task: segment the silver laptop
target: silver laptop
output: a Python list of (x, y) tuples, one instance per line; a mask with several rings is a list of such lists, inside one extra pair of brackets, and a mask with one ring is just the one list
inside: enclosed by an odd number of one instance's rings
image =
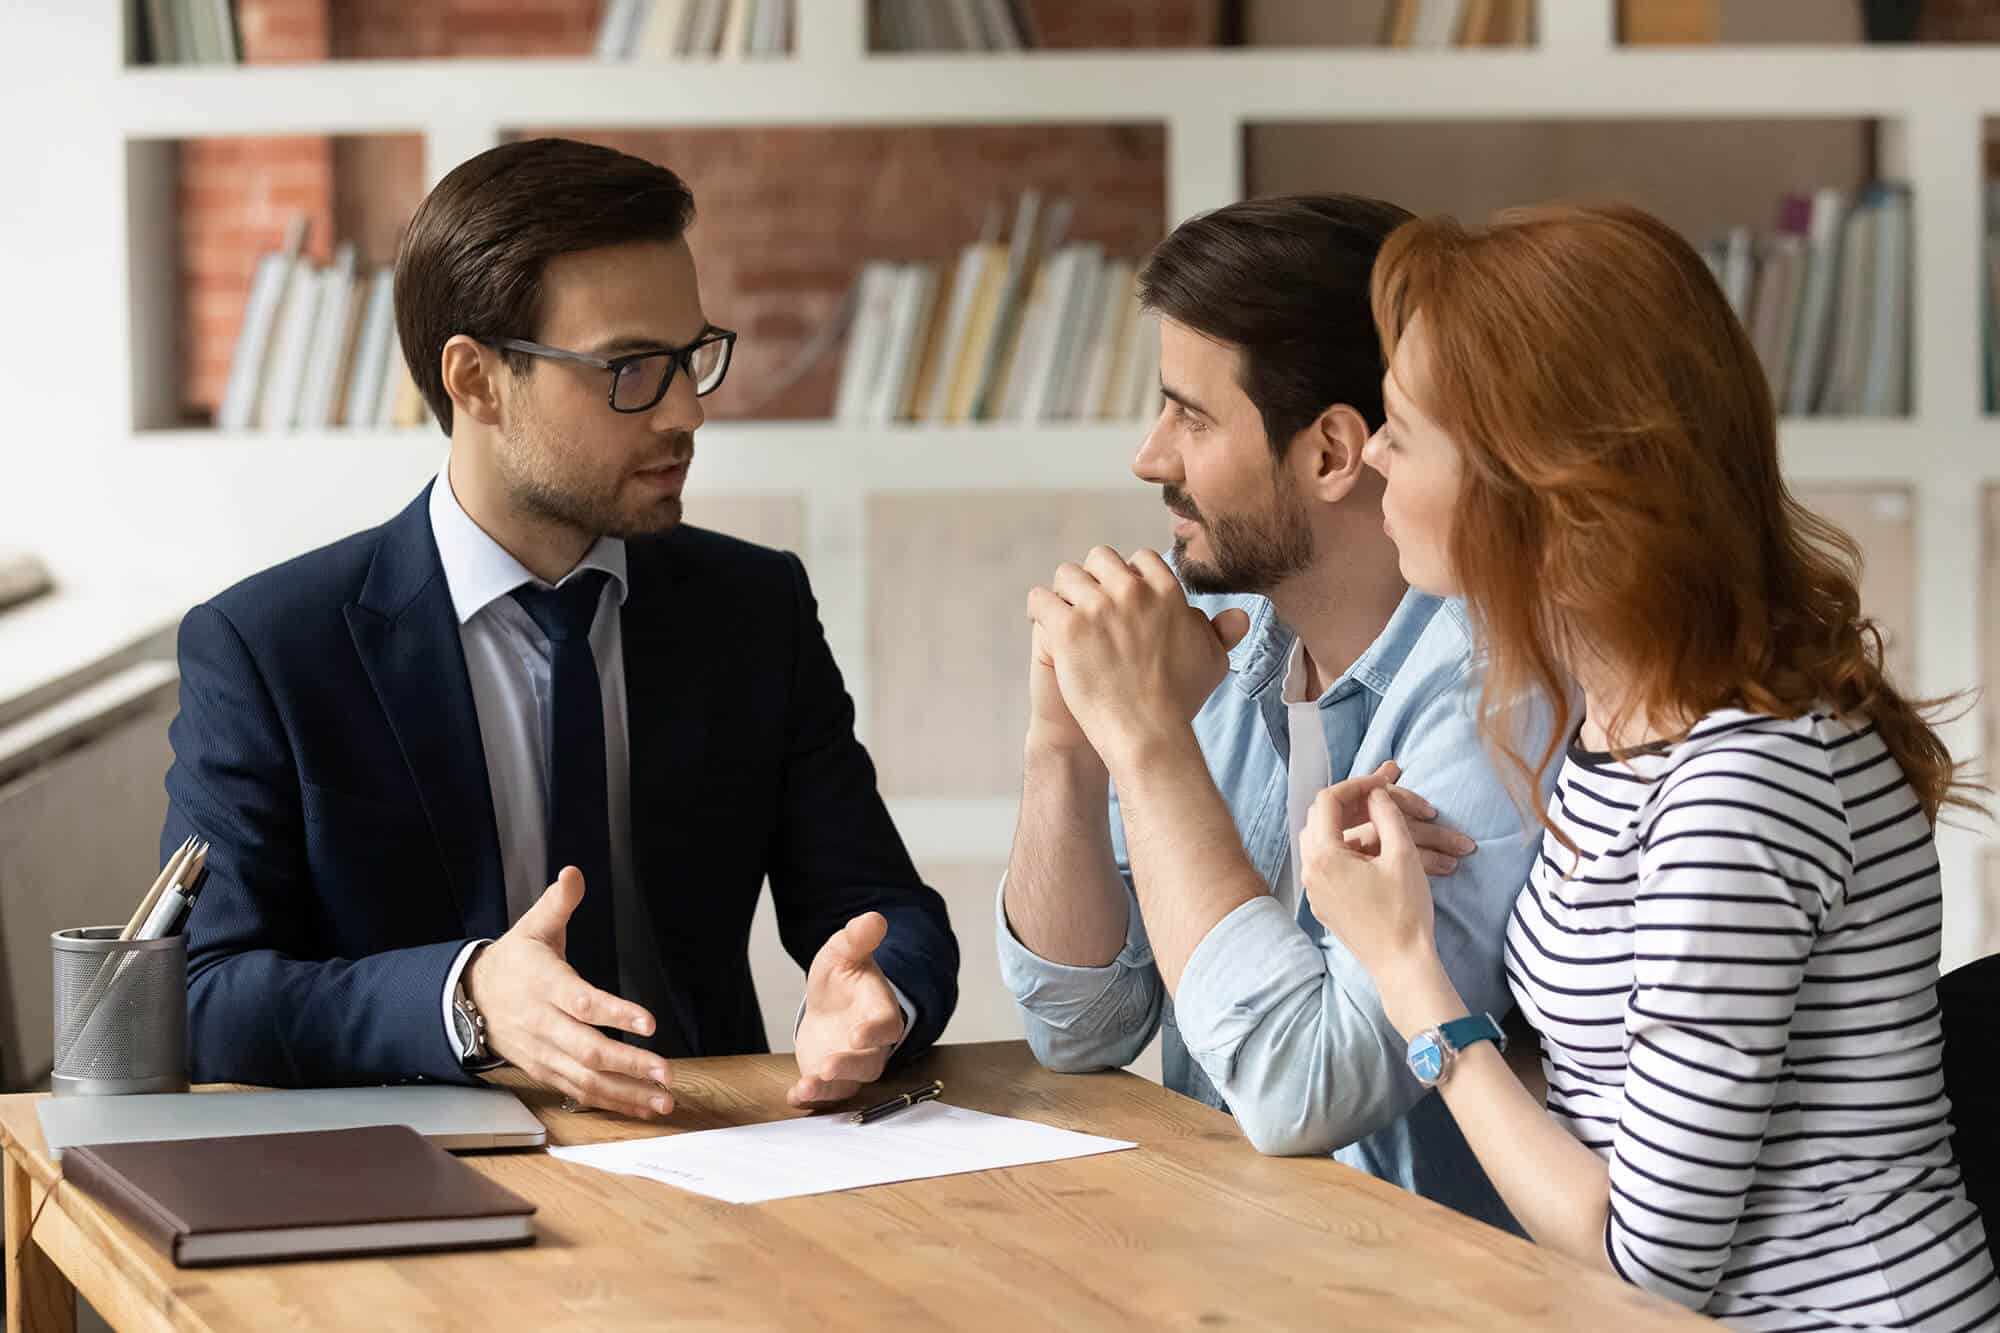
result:
[(546, 1128), (511, 1092), (500, 1088), (425, 1084), (375, 1087), (294, 1090), (50, 1097), (37, 1103), (41, 1122), (52, 1157), (75, 1145), (235, 1136), (395, 1124), (408, 1125), (431, 1142), (449, 1150), (539, 1147), (546, 1143)]

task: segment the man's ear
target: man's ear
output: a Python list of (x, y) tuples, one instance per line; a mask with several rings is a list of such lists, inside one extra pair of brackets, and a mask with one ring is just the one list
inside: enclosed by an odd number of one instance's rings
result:
[(1294, 437), (1291, 451), (1297, 468), (1296, 480), (1303, 495), (1325, 503), (1334, 503), (1348, 496), (1365, 472), (1361, 455), (1371, 433), (1364, 419), (1351, 406), (1335, 403)]
[(450, 338), (441, 352), (441, 369), (444, 389), (453, 404), (455, 417), (465, 417), (489, 426), (498, 425), (501, 414), (499, 388), (495, 377), (501, 371), (498, 351), (483, 346), (468, 336), (461, 334)]

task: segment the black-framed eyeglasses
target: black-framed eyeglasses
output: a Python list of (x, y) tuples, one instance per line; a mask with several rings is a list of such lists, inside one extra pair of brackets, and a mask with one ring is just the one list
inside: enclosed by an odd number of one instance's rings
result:
[(713, 392), (722, 385), (732, 357), (736, 331), (711, 327), (692, 343), (680, 348), (662, 348), (621, 355), (607, 359), (518, 339), (499, 339), (494, 346), (535, 356), (571, 362), (611, 372), (611, 384), (606, 400), (614, 411), (627, 414), (649, 411), (664, 397), (677, 371), (685, 368), (699, 398)]

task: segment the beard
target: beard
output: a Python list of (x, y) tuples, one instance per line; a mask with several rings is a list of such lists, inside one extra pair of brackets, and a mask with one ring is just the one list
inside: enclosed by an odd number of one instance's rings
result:
[(1162, 499), (1170, 511), (1201, 524), (1209, 539), (1210, 559), (1198, 560), (1187, 555), (1187, 538), (1176, 538), (1172, 551), (1174, 567), (1185, 589), (1194, 594), (1265, 594), (1309, 566), (1314, 555), (1312, 529), (1303, 503), (1275, 477), (1273, 502), (1263, 514), (1234, 514), (1205, 517), (1183, 490), (1170, 484), (1163, 487)]
[[(560, 444), (529, 422), (507, 433), (503, 458), (503, 476), (511, 503), (522, 511), (595, 536), (630, 539), (663, 534), (681, 522), (683, 506), (680, 496), (656, 497), (637, 502), (624, 496), (625, 473), (591, 471), (586, 450), (573, 444)], [(680, 432), (666, 438), (669, 458), (692, 457), (692, 433)]]

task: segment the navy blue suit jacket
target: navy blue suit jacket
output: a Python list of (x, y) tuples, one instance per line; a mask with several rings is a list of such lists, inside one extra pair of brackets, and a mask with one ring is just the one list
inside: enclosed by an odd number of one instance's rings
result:
[[(440, 1000), (451, 963), (468, 939), (499, 936), (508, 926), (501, 860), (480, 732), (457, 623), (427, 514), (428, 490), (392, 521), (255, 576), (190, 611), (179, 630), (180, 711), (173, 723), (164, 850), (194, 831), (213, 841), (207, 884), (189, 923), (190, 1044), (195, 1078), (288, 1086), (466, 1079), (446, 1037)], [(711, 1056), (767, 1050), (746, 952), (753, 910), (768, 877), (783, 945), (802, 967), (856, 913), (881, 910), (890, 926), (877, 960), (917, 1010), (898, 1062), (932, 1045), (955, 1008), (958, 952), (941, 897), (921, 882), (886, 812), (799, 559), (696, 528), (628, 542), (629, 593), (622, 612), (636, 872), (668, 993), (628, 996), (652, 1010), (667, 1054)]]

